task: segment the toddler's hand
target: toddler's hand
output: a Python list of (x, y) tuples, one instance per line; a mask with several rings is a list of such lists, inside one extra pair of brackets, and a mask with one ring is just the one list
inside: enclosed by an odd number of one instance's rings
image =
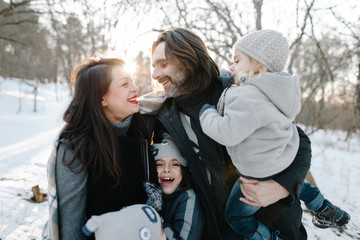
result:
[(224, 88), (228, 87), (229, 85), (230, 84), (234, 83), (234, 74), (230, 71), (225, 69), (221, 69), (220, 76)]
[(216, 110), (216, 107), (214, 105), (208, 104), (204, 104), (200, 111), (199, 116), (201, 116), (204, 111), (210, 108), (212, 108)]

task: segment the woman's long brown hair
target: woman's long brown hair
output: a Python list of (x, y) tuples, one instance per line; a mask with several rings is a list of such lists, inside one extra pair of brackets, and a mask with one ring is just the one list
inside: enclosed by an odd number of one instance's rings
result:
[[(65, 138), (69, 141), (74, 153), (72, 160), (69, 162), (64, 162), (66, 152), (65, 151), (63, 162), (74, 172), (80, 172), (91, 166), (95, 168), (98, 175), (93, 177), (99, 177), (103, 172), (107, 172), (115, 181), (115, 185), (120, 184), (121, 172), (118, 159), (119, 151), (115, 130), (113, 126), (104, 113), (102, 105), (102, 98), (107, 91), (112, 80), (111, 71), (114, 66), (124, 66), (124, 60), (117, 58), (108, 58), (92, 59), (86, 60), (75, 69), (72, 74), (72, 83), (74, 86), (74, 94), (71, 102), (63, 115), (63, 120), (67, 123), (60, 135), (59, 139)], [(72, 168), (77, 157), (81, 162), (81, 169), (76, 171)], [(133, 121), (139, 121), (139, 116), (137, 116)]]

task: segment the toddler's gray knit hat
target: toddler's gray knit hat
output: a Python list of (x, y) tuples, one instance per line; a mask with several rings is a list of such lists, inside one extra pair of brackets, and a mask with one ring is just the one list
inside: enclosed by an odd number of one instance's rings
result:
[(187, 162), (180, 152), (175, 142), (168, 138), (164, 138), (161, 143), (156, 143), (152, 144), (152, 152), (155, 160), (162, 159), (160, 158), (170, 157), (174, 158), (179, 161), (181, 165), (186, 166), (187, 166)]
[(256, 60), (266, 67), (268, 71), (273, 72), (281, 72), (285, 66), (289, 53), (289, 49), (287, 39), (280, 33), (276, 31), (272, 30), (260, 30), (246, 35), (241, 38), (235, 43), (234, 47), (239, 50)]

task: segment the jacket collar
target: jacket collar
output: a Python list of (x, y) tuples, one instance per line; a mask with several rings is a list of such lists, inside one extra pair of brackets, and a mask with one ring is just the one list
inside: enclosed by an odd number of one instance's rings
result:
[(174, 99), (175, 104), (178, 105), (182, 112), (183, 112), (187, 115), (198, 118), (199, 111), (204, 104), (210, 102), (210, 98), (211, 98), (213, 94), (212, 93), (213, 88), (211, 86), (202, 92), (193, 92), (186, 95), (181, 96)]
[(118, 136), (125, 136), (128, 131), (130, 127), (132, 118), (133, 118), (133, 115), (131, 115), (126, 118), (125, 118), (123, 122), (119, 123), (116, 123), (112, 122), (112, 124), (115, 128), (117, 137)]

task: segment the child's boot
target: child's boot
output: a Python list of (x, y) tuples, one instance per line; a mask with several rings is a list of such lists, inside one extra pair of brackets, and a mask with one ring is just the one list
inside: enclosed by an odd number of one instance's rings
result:
[(321, 208), (319, 210), (315, 211), (312, 221), (315, 226), (321, 228), (338, 227), (342, 227), (346, 225), (350, 220), (350, 215), (345, 211), (334, 205), (329, 201), (326, 198)]
[(253, 236), (247, 239), (250, 240), (282, 240), (282, 239), (278, 237), (278, 233), (276, 232), (271, 231), (271, 230), (259, 221), (258, 222), (258, 227), (256, 231)]

